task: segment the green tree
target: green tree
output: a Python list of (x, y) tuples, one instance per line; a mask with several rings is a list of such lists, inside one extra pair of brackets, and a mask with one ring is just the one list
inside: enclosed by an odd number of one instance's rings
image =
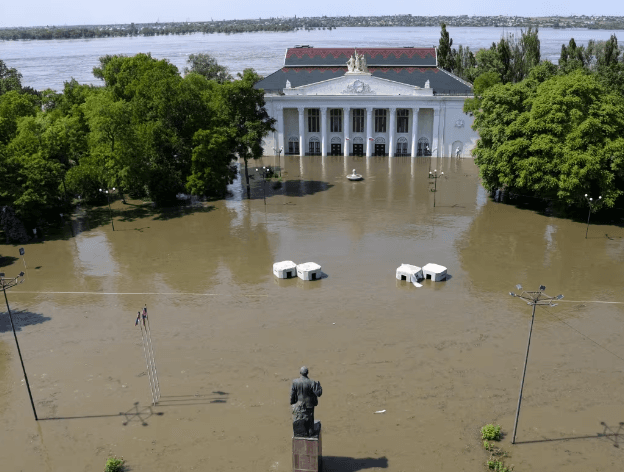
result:
[(187, 61), (188, 66), (184, 70), (184, 74), (195, 73), (199, 74), (210, 80), (215, 80), (220, 83), (224, 83), (233, 79), (229, 73), (227, 67), (219, 65), (214, 57), (205, 53), (200, 53), (196, 54), (191, 54)]
[(0, 96), (10, 91), (20, 91), (22, 87), (21, 88), (21, 83), (22, 75), (14, 68), (10, 68), (0, 59)]
[(452, 71), (454, 64), (453, 55), (451, 47), (452, 47), (453, 41), (450, 37), (448, 32), (446, 29), (446, 24), (442, 22), (441, 27), (441, 35), (437, 52), (438, 66), (443, 69), (450, 71)]
[(480, 139), (473, 153), (485, 186), (489, 190), (505, 186), (514, 192), (555, 199), (563, 205), (585, 206), (584, 194), (601, 194), (605, 207), (613, 207), (624, 191), (624, 99), (604, 88), (594, 76), (578, 71), (565, 75), (553, 75), (554, 66), (545, 64), (533, 69), (526, 80), (520, 83), (494, 86), (484, 92), (480, 110), (476, 114), (474, 128), (479, 131)]
[(269, 132), (274, 130), (275, 119), (271, 118), (265, 108), (264, 90), (254, 88), (254, 84), (262, 78), (251, 69), (245, 69), (243, 73), (238, 75), (238, 80), (222, 84), (220, 88), (220, 96), (214, 104), (218, 105), (214, 112), (219, 114), (221, 122), (235, 129), (235, 154), (244, 161), (247, 193), (250, 198), (250, 190), (248, 170), (248, 159), (257, 159), (262, 156), (262, 140)]
[(473, 85), (474, 98), (464, 100), (463, 112), (470, 112), (474, 113), (480, 109), (481, 105), (481, 98), (486, 90), (493, 86), (501, 83), (501, 77), (499, 73), (495, 71), (488, 71), (478, 76)]

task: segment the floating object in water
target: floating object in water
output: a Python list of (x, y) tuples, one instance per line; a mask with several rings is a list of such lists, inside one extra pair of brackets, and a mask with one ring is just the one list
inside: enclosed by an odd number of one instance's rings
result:
[(408, 281), (415, 285), (415, 286), (419, 288), (423, 286), (417, 281), (424, 278), (422, 269), (417, 266), (406, 264), (402, 264), (396, 271), (396, 278), (399, 280)]
[(442, 281), (446, 280), (447, 272), (447, 268), (443, 266), (437, 264), (431, 263), (427, 263), (422, 269), (423, 275), (425, 279), (430, 279), (435, 282)]
[(273, 272), (275, 276), (281, 279), (285, 279), (292, 278), (296, 277), (297, 269), (297, 265), (292, 261), (284, 261), (278, 262), (273, 264)]
[(317, 280), (321, 278), (321, 266), (315, 263), (311, 262), (305, 262), (307, 263), (298, 264), (296, 267), (297, 276), (303, 280), (309, 281), (312, 280)]
[(375, 412), (375, 414), (382, 414), (386, 412), (385, 408), (384, 410), (380, 410)]
[(348, 175), (347, 174), (347, 179), (353, 181), (358, 181), (363, 180), (363, 178), (361, 174), (357, 174), (355, 169), (353, 169), (352, 174)]

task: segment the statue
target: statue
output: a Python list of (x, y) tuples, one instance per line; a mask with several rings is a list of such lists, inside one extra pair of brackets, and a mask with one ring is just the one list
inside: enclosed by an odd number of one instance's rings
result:
[(358, 57), (360, 57), (360, 63), (359, 70), (362, 72), (368, 72), (366, 59), (365, 58), (364, 54), (362, 54)]
[(347, 63), (348, 73), (368, 72), (366, 60), (364, 54), (358, 54), (356, 49), (353, 56), (351, 56)]
[(430, 88), (430, 82), (428, 79), (425, 83), (425, 84), (424, 88), (428, 88), (426, 89)]
[(291, 85), (290, 81), (288, 80), (287, 79), (285, 87), (286, 89), (290, 89), (292, 88)]
[(293, 432), (295, 437), (312, 437), (317, 434), (314, 428), (314, 409), (318, 404), (318, 399), (322, 394), (322, 387), (318, 381), (314, 381), (308, 378), (308, 368), (304, 366), (300, 370), (301, 377), (293, 380), (290, 395), (290, 404), (292, 405), (293, 421)]
[(354, 56), (351, 56), (347, 63), (348, 68), (348, 72), (352, 73), (353, 72), (355, 71), (356, 63)]

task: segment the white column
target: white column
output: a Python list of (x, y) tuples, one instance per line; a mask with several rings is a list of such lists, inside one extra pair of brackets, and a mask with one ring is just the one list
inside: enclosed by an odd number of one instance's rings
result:
[(412, 108), (412, 135), (411, 142), (412, 140), (411, 147), (411, 157), (416, 157), (417, 153), (417, 144), (418, 118), (419, 108)]
[(299, 119), (299, 140), (300, 156), (304, 157), (305, 153), (305, 137), (304, 124), (305, 126), (304, 119), (304, 107), (298, 107)]
[(327, 143), (326, 145), (327, 139), (327, 107), (320, 107), (321, 117), (321, 156), (327, 156)]
[(366, 110), (367, 111), (366, 118), (366, 144), (367, 142), (366, 151), (366, 157), (370, 157), (372, 154), (372, 148), (374, 141), (371, 141), (369, 138), (373, 137), (372, 116), (373, 107), (367, 107)]
[(347, 157), (349, 156), (350, 143), (349, 139), (350, 135), (349, 136), (350, 128), (350, 108), (343, 108), (343, 120), (344, 142), (344, 156)]
[(440, 113), (440, 109), (437, 107), (434, 111), (433, 135), (432, 152), (432, 157), (439, 157), (438, 143), (439, 131)]
[(284, 147), (284, 115), (282, 106), (276, 106), (276, 114), (275, 118), (277, 119), (278, 130), (278, 134), (276, 146), (278, 151), (281, 147), (286, 150)]
[(389, 133), (389, 142), (388, 153), (389, 157), (394, 157), (395, 144), (394, 139), (395, 141), (395, 129), (396, 125), (395, 124), (396, 108), (389, 108), (390, 117), (389, 124), (390, 128)]

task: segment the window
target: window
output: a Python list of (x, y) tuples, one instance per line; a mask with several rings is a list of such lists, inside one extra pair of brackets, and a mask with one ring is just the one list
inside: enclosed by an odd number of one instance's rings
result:
[(385, 133), (386, 131), (386, 110), (384, 109), (375, 109), (375, 132), (380, 133)]
[(358, 133), (364, 132), (364, 109), (353, 109), (353, 132)]
[(290, 137), (288, 143), (288, 153), (291, 154), (299, 154), (299, 142), (298, 138), (294, 137)]
[(407, 147), (408, 143), (406, 138), (402, 137), (398, 139), (396, 155), (399, 156), (407, 156)]
[(308, 112), (308, 132), (319, 132), (320, 128), (319, 123), (319, 109), (309, 109)]
[(408, 125), (409, 109), (397, 109), (397, 133), (408, 133)]
[(330, 109), (330, 132), (342, 132), (342, 109)]
[(320, 155), (321, 151), (320, 146), (320, 141), (318, 137), (311, 137), (309, 141), (309, 154), (312, 155)]

